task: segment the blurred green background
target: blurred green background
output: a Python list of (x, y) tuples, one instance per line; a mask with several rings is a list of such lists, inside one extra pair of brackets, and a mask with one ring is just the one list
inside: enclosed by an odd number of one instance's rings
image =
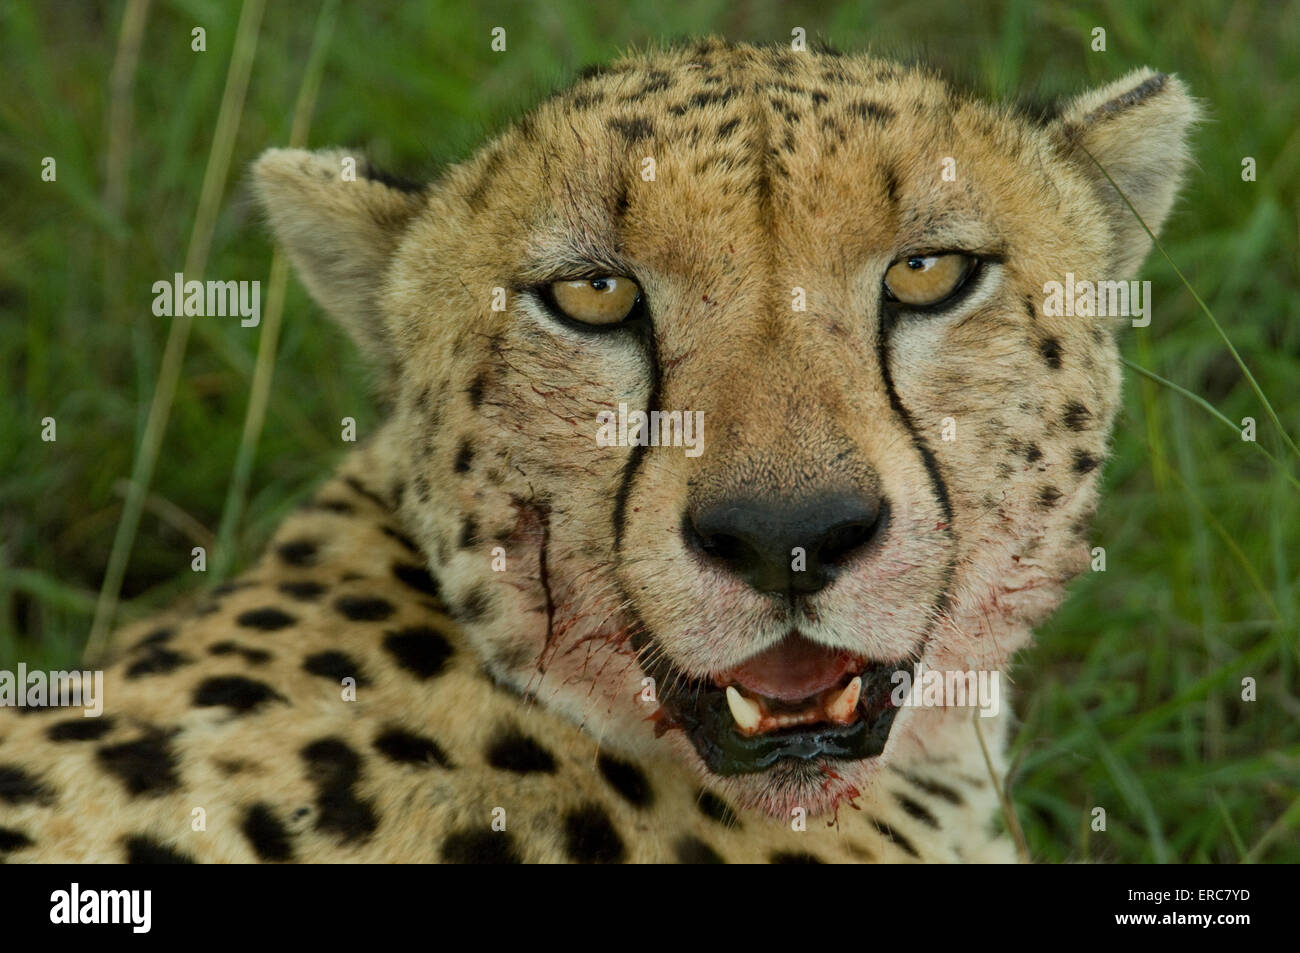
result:
[[(272, 251), (247, 198), (245, 168), (264, 147), (285, 144), (313, 47), (322, 71), (307, 144), (362, 146), (379, 165), (413, 177), (429, 176), (580, 69), (628, 47), (707, 32), (756, 41), (787, 41), (794, 25), (838, 47), (931, 60), (987, 95), (1050, 99), (1107, 81), (1140, 64), (1180, 73), (1208, 109), (1193, 143), (1198, 164), (1164, 235), (1169, 253), (1219, 319), (1291, 434), (1300, 434), (1300, 322), (1297, 311), (1300, 127), (1300, 3), (1134, 0), (1107, 3), (925, 2), (596, 4), (582, 0), (271, 5), (246, 37), (257, 40), (246, 99), (233, 115), (230, 174), (217, 178), (207, 275), (265, 282)], [(1046, 861), (1300, 861), (1300, 670), (1297, 666), (1300, 546), (1298, 467), (1230, 353), (1166, 261), (1155, 254), (1146, 266), (1157, 304), (1151, 328), (1123, 335), (1125, 356), (1215, 405), (1231, 420), (1257, 419), (1260, 447), (1249, 445), (1187, 396), (1130, 372), (1094, 539), (1107, 550), (1107, 572), (1086, 574), (1019, 664), (1013, 797), (1033, 858)], [(0, 10), (0, 51), (7, 68), (0, 100), (0, 167), (5, 181), (0, 244), (0, 665), (71, 666), (84, 646), (172, 321), (151, 315), (152, 283), (182, 269), (191, 240), (242, 8), (236, 1), (156, 0), (151, 3), (6, 3)], [(338, 420), (353, 415), (364, 434), (377, 417), (358, 357), (291, 278), (266, 412), (247, 486), (230, 492), (262, 334), (231, 319), (196, 319), (124, 583), (118, 622), (140, 617), (199, 585), (188, 567), (192, 545), (213, 546), (229, 493), (240, 505), (226, 517), (232, 571), (252, 560), (276, 524), (344, 452)], [(140, 15), (135, 59), (121, 35), (125, 11)], [(489, 31), (506, 27), (508, 51), (490, 51)], [(40, 441), (40, 420), (57, 418), (57, 442)], [(57, 182), (40, 180), (42, 157), (57, 159)], [(1242, 157), (1257, 159), (1258, 181), (1241, 181)], [(1258, 701), (1240, 701), (1242, 677), (1256, 679)], [(1106, 808), (1107, 831), (1089, 830), (1094, 806)], [(1095, 26), (1106, 28), (1107, 52), (1089, 49)], [(193, 27), (206, 29), (206, 53), (190, 49)]]

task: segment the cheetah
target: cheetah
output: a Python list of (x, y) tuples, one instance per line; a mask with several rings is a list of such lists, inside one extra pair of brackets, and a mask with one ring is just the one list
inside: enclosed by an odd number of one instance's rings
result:
[(998, 710), (899, 701), (900, 672), (1002, 673), (1088, 561), (1088, 530), (1121, 386), (1115, 316), (1063, 316), (1044, 305), (1045, 284), (1066, 278), (1132, 279), (1177, 196), (1197, 107), (1177, 78), (1143, 68), (1042, 113), (978, 100), (925, 69), (864, 56), (706, 41), (632, 53), (584, 74), (430, 184), (409, 183), (367, 165), (347, 177), (348, 152), (271, 149), (253, 164), (252, 185), (273, 233), (315, 301), (347, 330), (372, 364), (386, 420), (282, 527), (245, 574), (114, 638), (104, 670), (103, 715), (41, 706), (0, 711), (0, 857), (35, 862), (983, 862), (1019, 860), (1002, 786), (1011, 716), (1005, 690)]

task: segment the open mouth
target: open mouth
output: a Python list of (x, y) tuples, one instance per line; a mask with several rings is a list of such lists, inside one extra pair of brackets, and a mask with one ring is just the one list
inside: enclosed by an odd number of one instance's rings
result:
[(665, 662), (655, 674), (657, 683), (671, 687), (660, 699), (657, 731), (681, 727), (711, 771), (722, 776), (764, 771), (784, 759), (821, 760), (855, 760), (879, 755), (885, 745), (897, 710), (891, 701), (892, 675), (902, 663), (872, 662), (844, 651), (825, 647), (792, 632), (777, 645), (735, 667), (698, 679), (684, 679)]

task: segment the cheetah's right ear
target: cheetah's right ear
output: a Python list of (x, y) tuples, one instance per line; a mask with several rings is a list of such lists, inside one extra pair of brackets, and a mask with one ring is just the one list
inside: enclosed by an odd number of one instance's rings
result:
[[(252, 165), (255, 194), (269, 218), (275, 236), (313, 298), (345, 328), (367, 354), (386, 367), (396, 359), (377, 303), (396, 244), (413, 216), (426, 204), (424, 191), (377, 172), (364, 161), (341, 150), (308, 151), (292, 149), (270, 149)], [(344, 170), (355, 163), (355, 178), (344, 179)]]
[[(1142, 68), (1102, 87), (1083, 93), (1066, 103), (1055, 125), (1066, 150), (1071, 153), (1093, 182), (1108, 211), (1115, 240), (1116, 266), (1126, 277), (1135, 273), (1152, 245), (1146, 231), (1116, 190), (1116, 185), (1153, 233), (1158, 234), (1170, 211), (1190, 158), (1187, 141), (1190, 128), (1199, 117), (1200, 109), (1177, 77)], [(1110, 180), (1098, 169), (1098, 164), (1109, 174)]]

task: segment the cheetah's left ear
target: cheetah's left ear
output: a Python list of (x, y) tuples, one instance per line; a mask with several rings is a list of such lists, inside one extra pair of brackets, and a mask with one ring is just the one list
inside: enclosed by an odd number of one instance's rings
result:
[[(1176, 77), (1141, 68), (1105, 86), (1087, 92), (1066, 103), (1054, 125), (1067, 151), (1073, 152), (1108, 207), (1116, 241), (1118, 278), (1134, 275), (1150, 248), (1150, 237), (1116, 190), (1117, 186), (1153, 233), (1158, 234), (1170, 211), (1190, 158), (1187, 143), (1189, 129), (1199, 116), (1199, 107)], [(1098, 168), (1098, 163), (1109, 174), (1114, 186)]]

